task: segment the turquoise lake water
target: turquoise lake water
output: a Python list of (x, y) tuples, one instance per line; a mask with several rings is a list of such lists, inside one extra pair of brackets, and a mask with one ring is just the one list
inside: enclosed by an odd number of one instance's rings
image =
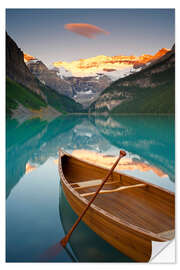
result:
[[(65, 235), (77, 217), (68, 204), (61, 189), (56, 161), (58, 157), (58, 149), (62, 148), (70, 153), (74, 150), (84, 149), (112, 155), (118, 155), (120, 149), (124, 149), (127, 153), (127, 157), (140, 166), (124, 169), (124, 173), (138, 177), (148, 182), (154, 183), (174, 192), (175, 186), (175, 151), (174, 116), (151, 116), (139, 115), (106, 117), (102, 116), (97, 117), (84, 115), (78, 116), (61, 116), (49, 122), (38, 119), (34, 119), (22, 122), (14, 120), (7, 120), (6, 131), (7, 138), (6, 143), (6, 262), (25, 262), (42, 261), (42, 254), (57, 243)], [(53, 255), (49, 261), (56, 262), (128, 262), (132, 260), (111, 246), (81, 222), (72, 236), (66, 250), (62, 250), (59, 254)]]

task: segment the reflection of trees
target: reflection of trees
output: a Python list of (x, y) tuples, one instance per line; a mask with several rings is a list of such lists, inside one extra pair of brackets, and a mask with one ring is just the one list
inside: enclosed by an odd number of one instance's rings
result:
[(164, 116), (125, 116), (101, 117), (95, 118), (91, 116), (89, 119), (85, 116), (81, 115), (69, 115), (59, 117), (50, 122), (34, 119), (26, 121), (20, 124), (15, 120), (8, 120), (6, 126), (6, 172), (7, 184), (6, 188), (8, 196), (11, 190), (25, 173), (26, 165), (28, 161), (38, 164), (43, 164), (50, 156), (57, 157), (58, 149), (61, 147), (68, 151), (78, 149), (84, 149), (93, 150), (99, 152), (106, 152), (112, 144), (119, 148), (123, 148), (130, 152), (138, 155), (163, 171), (168, 174), (172, 181), (174, 178), (174, 129), (172, 117)]
[(159, 167), (163, 171), (168, 174), (171, 180), (174, 181), (175, 152), (174, 141), (174, 116), (172, 116), (132, 115), (129, 116), (125, 115), (113, 115), (115, 116), (107, 117), (99, 116), (95, 118), (91, 116), (91, 120), (95, 125), (96, 127), (105, 138), (112, 144), (119, 148), (123, 148), (130, 152), (138, 155), (155, 166)]
[(70, 150), (82, 148), (101, 151), (108, 149), (107, 141), (97, 132), (95, 127), (88, 120), (87, 116), (79, 115), (69, 115), (67, 116), (61, 116), (48, 123), (47, 121), (42, 121), (39, 119), (28, 120), (21, 124), (14, 120), (8, 120), (6, 125), (7, 131), (6, 149), (7, 169), (7, 197), (11, 190), (17, 183), (24, 174), (26, 169), (26, 165), (28, 161), (39, 165), (44, 163), (50, 156), (56, 157), (60, 146), (66, 150)]
[[(75, 255), (79, 262), (132, 262), (132, 260), (114, 248), (105, 241), (89, 228), (85, 223), (81, 221), (72, 235), (69, 241), (71, 247)], [(60, 218), (63, 228), (66, 234), (76, 220), (77, 216), (72, 209), (68, 203), (66, 199), (62, 190), (60, 190), (59, 208)]]
[[(61, 135), (61, 133), (66, 132), (74, 126), (75, 122), (69, 122), (62, 117), (56, 119), (52, 122), (41, 121), (39, 118), (26, 121), (20, 125), (14, 120), (8, 120), (6, 127), (7, 130), (6, 135), (6, 192), (8, 196), (12, 188), (17, 184), (20, 179), (24, 174), (26, 169), (26, 165), (29, 160), (32, 160), (40, 164), (46, 161), (50, 154), (56, 155), (59, 146), (54, 147), (54, 144), (50, 142), (56, 139), (56, 137)], [(67, 122), (65, 125), (65, 120)]]
[(40, 119), (32, 119), (34, 120), (29, 120), (18, 126), (18, 122), (14, 120), (8, 120), (6, 126), (7, 131), (6, 132), (6, 196), (8, 197), (12, 188), (16, 185), (25, 172), (27, 162), (37, 147), (39, 147), (39, 138), (42, 134), (46, 125), (46, 121), (40, 121)]

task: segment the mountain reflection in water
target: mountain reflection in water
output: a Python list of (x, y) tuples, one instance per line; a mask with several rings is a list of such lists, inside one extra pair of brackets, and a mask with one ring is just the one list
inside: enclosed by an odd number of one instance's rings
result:
[[(59, 188), (59, 178), (55, 162), (58, 157), (58, 150), (61, 148), (70, 153), (78, 154), (82, 153), (93, 162), (98, 158), (101, 165), (110, 166), (118, 154), (120, 149), (124, 149), (127, 153), (127, 157), (122, 162), (119, 169), (124, 172), (154, 183), (170, 190), (174, 190), (174, 175), (175, 157), (174, 134), (174, 116), (124, 116), (105, 117), (105, 116), (70, 115), (68, 116), (61, 116), (49, 122), (38, 119), (32, 119), (21, 123), (15, 120), (7, 120), (6, 129), (6, 190), (7, 204), (6, 209), (7, 221), (6, 225), (7, 241), (7, 261), (33, 261), (37, 247), (43, 251), (56, 242), (63, 236), (63, 230), (67, 230), (59, 222), (59, 211), (52, 212), (59, 207), (59, 191), (61, 194), (61, 185)], [(94, 252), (94, 254), (92, 249), (88, 256), (89, 261), (98, 261), (97, 254), (101, 251)], [(109, 255), (108, 261), (123, 261), (123, 258), (112, 256)], [(101, 242), (99, 238), (88, 228), (87, 233), (97, 241)], [(57, 257), (54, 261), (69, 261), (64, 255), (63, 258)], [(52, 230), (50, 225), (46, 224), (52, 224), (56, 225), (56, 230)], [(103, 163), (102, 154), (106, 156), (104, 165)], [(101, 244), (106, 246), (106, 254), (108, 254), (108, 245)], [(36, 235), (36, 230), (40, 230), (42, 232)], [(99, 259), (103, 260), (102, 253)], [(20, 216), (20, 210), (24, 212)], [(29, 217), (32, 218), (29, 225)], [(81, 258), (76, 255), (81, 262)], [(37, 218), (39, 222), (37, 225)], [(15, 247), (19, 245), (18, 249)]]
[[(84, 160), (93, 164), (99, 165), (107, 168), (111, 168), (115, 162), (117, 160), (118, 156), (113, 156), (115, 157), (105, 155), (98, 153), (86, 150), (74, 150), (72, 153), (72, 155), (80, 159)], [(142, 172), (146, 172), (152, 170), (157, 176), (162, 177), (167, 177), (168, 175), (166, 174), (161, 170), (155, 167), (144, 162), (139, 161), (138, 159), (134, 160), (135, 159), (131, 158), (124, 157), (119, 163), (116, 167), (116, 170), (124, 171), (125, 170), (129, 170), (131, 171), (138, 170)]]

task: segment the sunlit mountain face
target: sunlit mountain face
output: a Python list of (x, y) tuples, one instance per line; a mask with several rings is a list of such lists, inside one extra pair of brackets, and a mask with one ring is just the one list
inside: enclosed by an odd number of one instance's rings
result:
[(133, 68), (135, 69), (143, 66), (149, 62), (150, 62), (159, 58), (168, 52), (170, 49), (163, 48), (160, 50), (154, 55), (145, 54), (140, 56), (125, 56), (121, 55), (117, 56), (109, 56), (101, 55), (89, 58), (76, 60), (71, 62), (59, 61), (53, 63), (54, 66), (59, 68), (62, 67), (66, 69), (67, 71), (71, 72), (73, 76), (81, 76), (79, 77), (88, 76), (93, 76), (98, 73), (113, 73), (119, 71), (131, 70)]
[(28, 54), (24, 53), (24, 61), (25, 63), (31, 60), (35, 60), (36, 58)]
[[(63, 76), (72, 76), (79, 77), (94, 76), (98, 73), (102, 73), (106, 75), (111, 77), (112, 79), (116, 79), (125, 75), (132, 71), (136, 71), (137, 69), (142, 67), (148, 63), (159, 58), (168, 52), (170, 49), (163, 48), (154, 55), (146, 54), (139, 56), (130, 55), (132, 56), (125, 56), (121, 55), (115, 56), (111, 56), (99, 55), (94, 57), (76, 60), (71, 62), (61, 61), (54, 62), (53, 65), (54, 67), (58, 68), (61, 74), (63, 69)], [(28, 54), (24, 53), (24, 60), (26, 63), (33, 60), (36, 60), (36, 58)]]

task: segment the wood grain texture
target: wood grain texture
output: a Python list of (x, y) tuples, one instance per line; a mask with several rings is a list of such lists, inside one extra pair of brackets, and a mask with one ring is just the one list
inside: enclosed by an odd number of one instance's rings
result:
[[(169, 239), (163, 232), (174, 230), (174, 193), (170, 192), (166, 190), (132, 177), (127, 176), (116, 172), (113, 172), (104, 189), (110, 190), (116, 188), (131, 185), (146, 184), (146, 187), (134, 189), (127, 189), (122, 192), (117, 192), (105, 194), (99, 194), (83, 218), (83, 221), (93, 230), (108, 242), (123, 253), (135, 260), (141, 262), (149, 261), (152, 249), (152, 241), (166, 241)], [(73, 183), (93, 180), (98, 179), (103, 179), (108, 172), (107, 169), (84, 162), (60, 151), (59, 166), (59, 170), (62, 186), (67, 199), (73, 210), (80, 215), (88, 203), (89, 198), (84, 198), (80, 195), (86, 192), (95, 192), (98, 187), (92, 186), (87, 186), (79, 190), (75, 190)], [(169, 237), (173, 238), (173, 234), (168, 233)]]

